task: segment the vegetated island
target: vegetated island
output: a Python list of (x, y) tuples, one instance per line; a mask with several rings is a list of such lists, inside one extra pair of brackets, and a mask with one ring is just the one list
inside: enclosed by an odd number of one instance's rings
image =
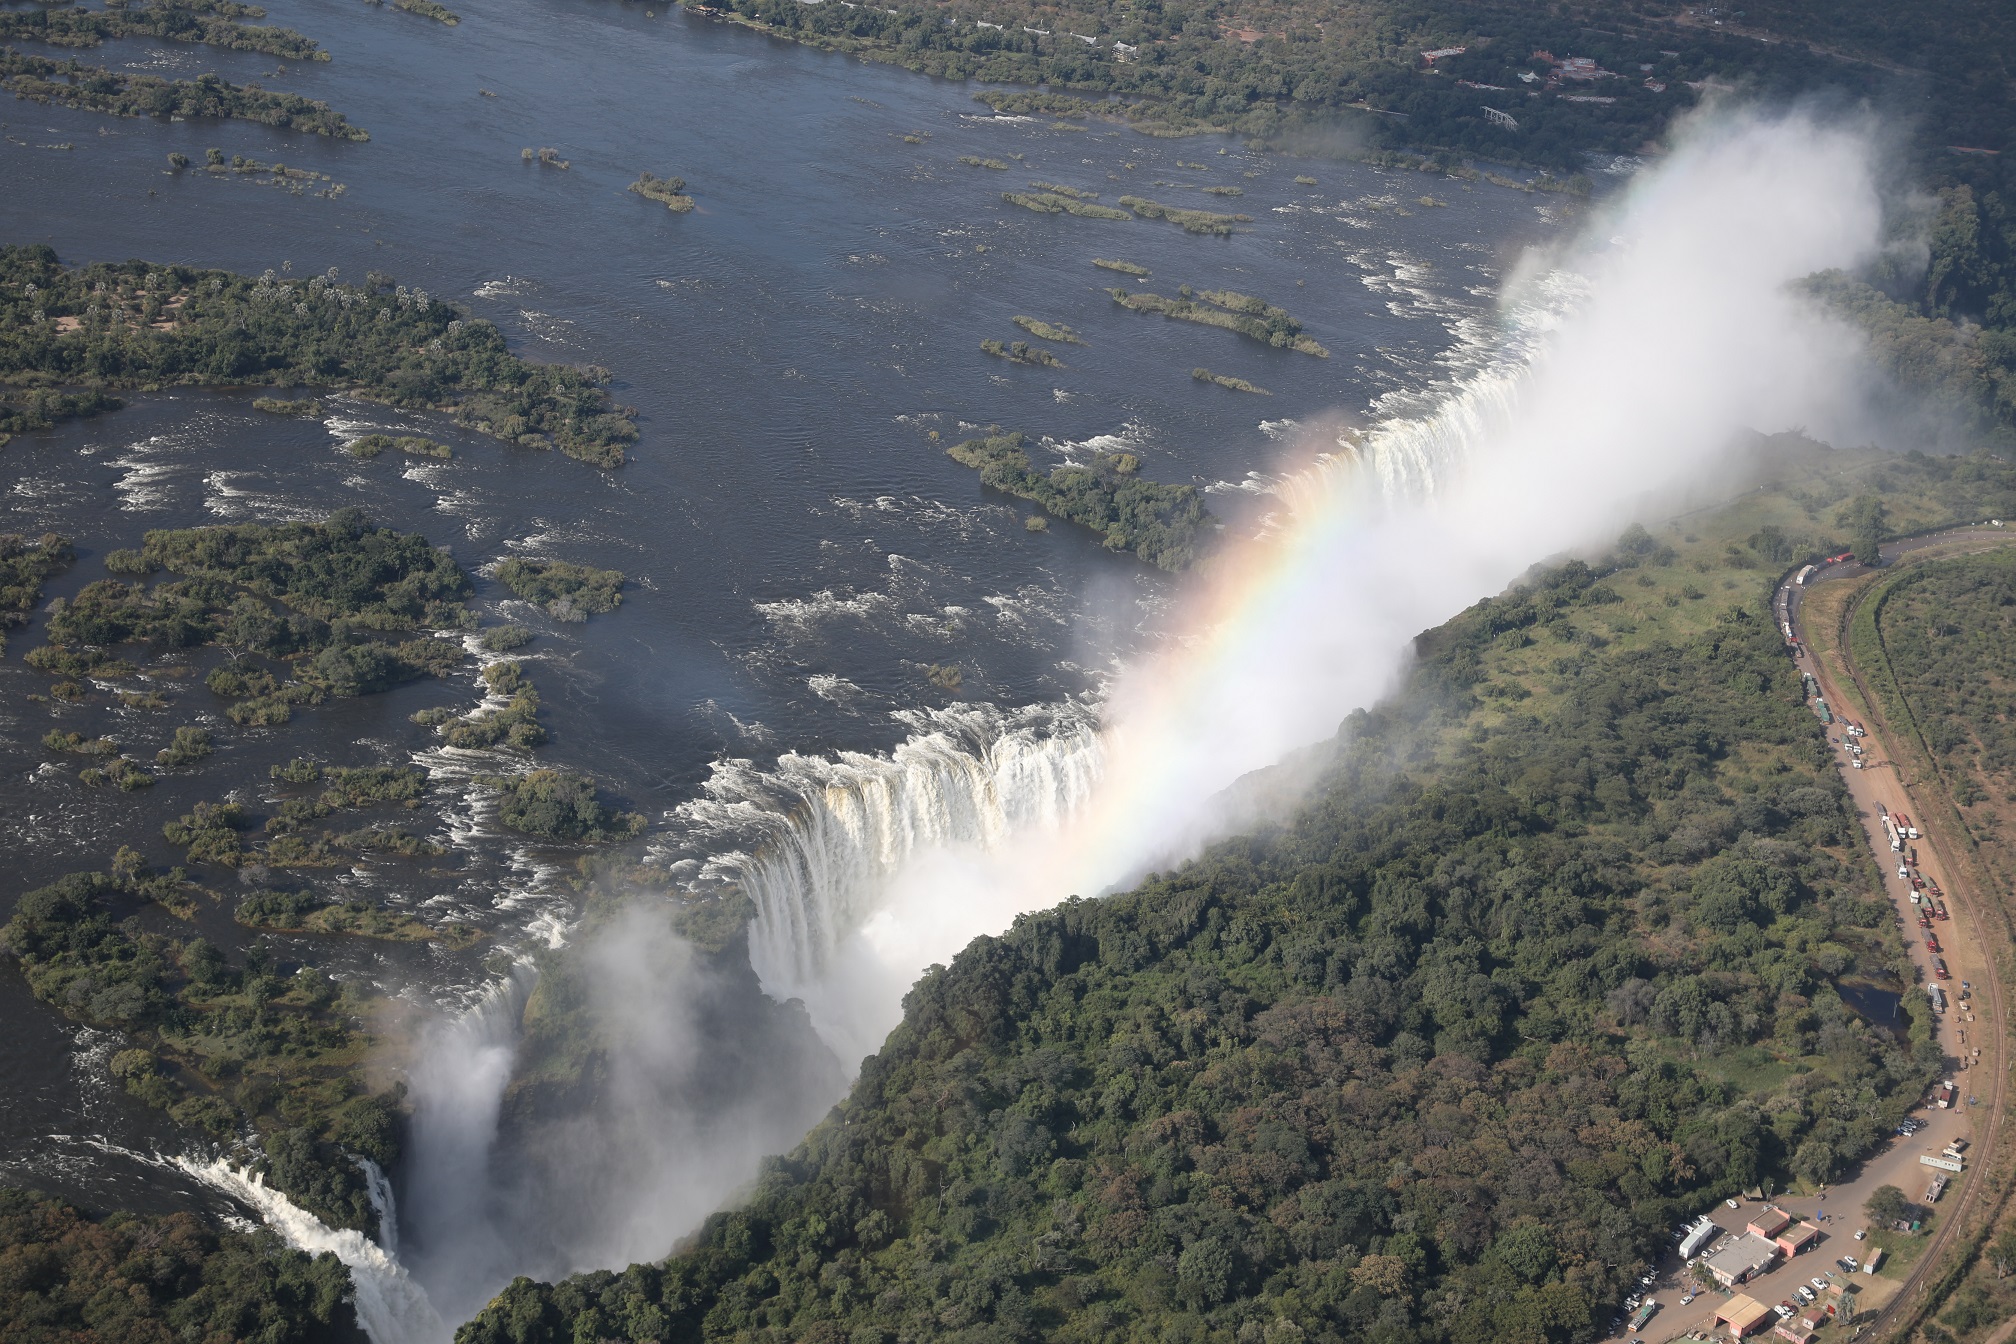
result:
[(1006, 171), (1010, 170), (1010, 164), (994, 158), (969, 155), (960, 155), (957, 161), (965, 165), (999, 171)]
[(250, 120), (283, 129), (353, 141), (369, 141), (368, 133), (322, 102), (292, 94), (271, 92), (251, 84), (239, 86), (207, 73), (190, 80), (176, 80), (25, 54), (10, 48), (0, 48), (0, 87), (21, 99), (133, 117), (234, 118)]
[(1145, 278), (1153, 273), (1147, 268), (1124, 260), (1096, 258), (1091, 262), (1094, 266), (1140, 278)]
[(433, 0), (392, 0), (394, 7), (403, 11), (434, 20), (448, 26), (458, 25), (460, 20), (457, 14)]
[(1253, 297), (1231, 291), (1194, 291), (1184, 285), (1175, 299), (1143, 292), (1132, 293), (1117, 287), (1107, 290), (1114, 301), (1131, 310), (1231, 330), (1274, 347), (1288, 349), (1327, 359), (1330, 352), (1318, 342), (1302, 333), (1301, 324), (1284, 310)]
[[(1653, 534), (1634, 526), (1604, 556), (1548, 567), (1422, 636), (1404, 688), (1341, 726), (1314, 797), (1293, 817), (1111, 897), (1067, 901), (972, 943), (912, 988), (902, 1021), (829, 1118), (669, 1260), (542, 1285), (519, 1279), (461, 1331), (460, 1344), (563, 1344), (646, 1314), (667, 1337), (950, 1338), (970, 1319), (1018, 1339), (1182, 1338), (1574, 1341), (1594, 1337), (1665, 1254), (1673, 1222), (1763, 1182), (1810, 1191), (1877, 1150), (1944, 1067), (1923, 994), (1904, 994), (1896, 1022), (1865, 1019), (1838, 988), (1853, 980), (1898, 990), (1910, 966), (1837, 771), (1766, 604), (1781, 544), (1841, 540), (1825, 517), (1881, 460), (1814, 452), (1787, 462), (1795, 484)], [(1975, 498), (2012, 499), (2012, 472), (1985, 462), (1995, 480)]]
[(344, 445), (347, 452), (356, 457), (368, 459), (377, 457), (388, 449), (409, 455), (445, 460), (454, 457), (449, 446), (421, 436), (390, 436), (382, 434), (370, 434), (351, 440)]
[(1197, 381), (1208, 382), (1229, 390), (1264, 395), (1272, 395), (1269, 390), (1234, 376), (1217, 374), (1202, 366), (1192, 369), (1192, 378)]
[(1016, 315), (1011, 318), (1012, 322), (1040, 340), (1081, 345), (1086, 344), (1073, 329), (1063, 324), (1055, 324), (1024, 315)]
[(1020, 340), (1005, 344), (997, 339), (990, 338), (981, 341), (981, 349), (987, 354), (1008, 359), (1012, 362), (1036, 366), (1059, 368), (1068, 367), (1054, 353), (1040, 346), (1034, 346)]
[(1092, 218), (1124, 221), (1132, 218), (1127, 211), (1101, 205), (1094, 202), (1050, 192), (1035, 194), (1016, 192), (1003, 192), (1002, 199), (1007, 202), (1035, 212), (1052, 214), (1063, 213)]
[(537, 604), (556, 619), (578, 622), (587, 620), (590, 615), (613, 611), (622, 601), (621, 590), (626, 578), (622, 571), (595, 568), (559, 560), (514, 558), (503, 561), (496, 570), (497, 578), (517, 597)]
[(637, 435), (634, 411), (611, 404), (604, 370), (535, 363), (513, 356), (497, 327), (374, 272), (362, 286), (339, 283), (334, 273), (291, 278), (270, 271), (260, 277), (135, 261), (64, 268), (47, 245), (0, 248), (0, 432), (24, 417), (40, 421), (115, 408), (118, 403), (96, 391), (72, 402), (50, 399), (61, 384), (86, 384), (95, 389), (258, 384), (338, 389), (394, 406), (452, 411), (460, 423), (487, 435), (531, 448), (552, 448), (597, 466), (616, 467)]
[(1168, 571), (1184, 571), (1200, 557), (1217, 525), (1194, 486), (1161, 484), (1139, 477), (1139, 458), (1127, 452), (1100, 454), (1090, 464), (1061, 466), (1043, 476), (1032, 469), (1020, 432), (967, 440), (949, 447), (948, 454), (961, 464), (979, 470), (985, 485), (1034, 502), (1051, 514), (1101, 532), (1108, 549), (1132, 553), (1149, 564)]
[(693, 211), (695, 203), (693, 197), (684, 193), (687, 184), (684, 179), (676, 176), (660, 178), (645, 170), (627, 189), (632, 192), (665, 205), (672, 213), (683, 213)]
[(75, 5), (29, 11), (0, 11), (0, 43), (34, 39), (65, 48), (96, 47), (107, 39), (146, 36), (187, 43), (200, 43), (231, 50), (254, 52), (297, 61), (329, 61), (330, 55), (310, 39), (292, 29), (244, 24), (241, 20), (265, 18), (265, 9), (228, 0), (158, 0), (154, 2), (94, 10)]
[(1234, 225), (1252, 222), (1252, 217), (1244, 214), (1224, 214), (1169, 206), (1147, 199), (1130, 195), (1120, 197), (1120, 204), (1142, 218), (1167, 220), (1182, 227), (1186, 232), (1219, 236), (1229, 236), (1236, 231)]

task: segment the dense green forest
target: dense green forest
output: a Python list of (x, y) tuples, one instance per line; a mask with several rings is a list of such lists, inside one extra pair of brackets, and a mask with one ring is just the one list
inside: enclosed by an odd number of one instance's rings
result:
[(12, 1344), (222, 1344), (251, 1340), (263, 1344), (348, 1344), (361, 1338), (345, 1300), (350, 1288), (348, 1273), (333, 1254), (311, 1256), (287, 1248), (271, 1233), (212, 1229), (190, 1214), (145, 1217), (121, 1213), (96, 1221), (64, 1202), (32, 1192), (0, 1188), (0, 1334)]
[(1046, 512), (1101, 532), (1108, 549), (1132, 552), (1150, 564), (1171, 571), (1186, 569), (1201, 556), (1216, 526), (1194, 486), (1161, 484), (1139, 477), (1139, 458), (1125, 452), (1098, 455), (1089, 465), (1063, 465), (1044, 475), (1033, 470), (1020, 432), (964, 441), (946, 450), (960, 464), (980, 470), (983, 484), (1038, 503)]
[[(373, 272), (362, 286), (339, 283), (334, 273), (297, 277), (269, 272), (256, 278), (220, 271), (132, 262), (65, 268), (47, 245), (0, 248), (0, 428), (9, 415), (41, 420), (95, 408), (51, 405), (47, 390), (59, 384), (149, 388), (173, 384), (258, 384), (336, 388), (402, 407), (452, 409), (460, 422), (488, 435), (531, 447), (550, 448), (603, 467), (619, 465), (637, 433), (632, 410), (611, 405), (604, 370), (535, 363), (512, 356), (496, 326)], [(6, 403), (27, 396), (20, 409)]]
[[(1858, 660), (1881, 687), (1896, 692), (1885, 708), (1901, 712), (1901, 727), (1916, 733), (1955, 801), (1964, 810), (1991, 799), (2000, 804), (2016, 796), (2016, 688), (2008, 670), (2016, 666), (2016, 551), (1998, 551), (1911, 566), (1873, 595), (1861, 624), (1872, 638), (1857, 639)], [(1979, 823), (1991, 832), (1997, 829), (1987, 815)]]
[(1856, 1016), (1833, 986), (1852, 973), (1896, 984), (1902, 953), (1795, 669), (1761, 607), (1783, 531), (1722, 543), (1632, 529), (1603, 562), (1552, 568), (1421, 638), (1412, 682), (1392, 703), (1343, 725), (1328, 780), (1301, 815), (1102, 901), (1071, 900), (973, 944), (915, 985), (900, 1025), (829, 1119), (673, 1260), (544, 1286), (520, 1279), (457, 1335), (461, 1344), (560, 1344), (577, 1339), (790, 1341), (1357, 1340), (1523, 1344), (1583, 1339), (1604, 1322), (1675, 1222), (1756, 1181), (1828, 1182), (1881, 1142), (1940, 1064), (1922, 1021), (1897, 1036)]

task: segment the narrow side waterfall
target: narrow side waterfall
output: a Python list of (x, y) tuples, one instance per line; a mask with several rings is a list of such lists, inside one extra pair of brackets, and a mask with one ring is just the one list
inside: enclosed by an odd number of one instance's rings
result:
[(200, 1161), (180, 1156), (173, 1163), (193, 1177), (247, 1205), (291, 1246), (313, 1254), (332, 1252), (350, 1269), (357, 1319), (374, 1344), (443, 1344), (452, 1337), (452, 1328), (441, 1319), (425, 1292), (393, 1255), (359, 1231), (333, 1229), (264, 1184), (264, 1179), (221, 1160)]
[(504, 1254), (505, 1239), (495, 1220), (491, 1164), (504, 1092), (509, 1083), (517, 1050), (519, 1017), (536, 977), (529, 963), (520, 963), (510, 975), (490, 983), (465, 1011), (434, 1023), (422, 1038), (407, 1080), (414, 1113), (407, 1162), (407, 1225), (414, 1242), (409, 1256), (445, 1309), (459, 1318), (495, 1289), (488, 1269)]

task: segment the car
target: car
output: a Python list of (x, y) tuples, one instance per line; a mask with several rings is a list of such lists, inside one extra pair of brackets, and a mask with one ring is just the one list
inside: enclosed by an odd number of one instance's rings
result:
[(1801, 1303), (1810, 1304), (1815, 1300), (1815, 1295), (1811, 1289), (1801, 1284), (1795, 1291), (1795, 1295)]
[(1853, 1240), (1860, 1241), (1866, 1238), (1867, 1232), (1867, 1228), (1860, 1228), (1854, 1234)]
[(1736, 1199), (1732, 1198), (1725, 1201), (1727, 1207), (1731, 1209), (1736, 1209), (1740, 1208), (1740, 1202)]
[(1810, 1284), (1816, 1292), (1823, 1291), (1828, 1287), (1828, 1281), (1823, 1277), (1816, 1277), (1810, 1280)]
[(1859, 1267), (1858, 1262), (1852, 1257), (1844, 1256), (1837, 1259), (1837, 1264), (1847, 1273), (1854, 1273)]
[(1781, 1302), (1780, 1304), (1775, 1304), (1772, 1309), (1781, 1320), (1790, 1318), (1794, 1314), (1792, 1308)]
[(1649, 1287), (1655, 1283), (1656, 1275), (1648, 1273), (1640, 1278), (1639, 1282), (1641, 1286)]

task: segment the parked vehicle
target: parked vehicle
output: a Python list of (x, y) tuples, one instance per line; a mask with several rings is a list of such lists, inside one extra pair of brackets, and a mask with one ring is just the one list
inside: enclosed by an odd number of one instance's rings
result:
[(1939, 980), (1945, 980), (1950, 978), (1950, 974), (1946, 965), (1942, 958), (1935, 956), (1933, 960), (1934, 971)]
[(1928, 934), (1925, 941), (1927, 949), (1935, 954), (1944, 951), (1935, 934)]

